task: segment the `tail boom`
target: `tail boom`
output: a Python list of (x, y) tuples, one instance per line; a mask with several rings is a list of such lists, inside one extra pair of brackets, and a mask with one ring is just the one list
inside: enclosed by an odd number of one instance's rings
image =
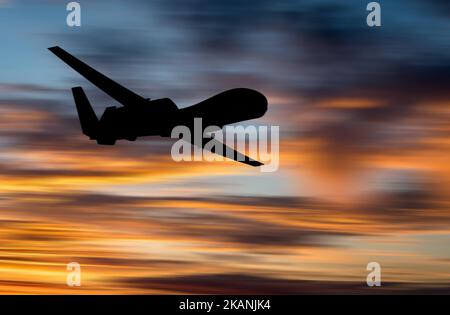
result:
[(82, 130), (85, 135), (90, 137), (90, 139), (97, 139), (97, 133), (98, 119), (86, 95), (81, 87), (73, 87), (72, 91), (76, 106)]

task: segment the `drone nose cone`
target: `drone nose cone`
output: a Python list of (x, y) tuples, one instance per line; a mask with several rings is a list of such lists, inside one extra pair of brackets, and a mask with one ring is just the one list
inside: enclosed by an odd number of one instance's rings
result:
[(266, 97), (261, 93), (255, 90), (251, 89), (243, 88), (233, 90), (240, 102), (238, 103), (243, 105), (240, 109), (252, 114), (253, 118), (258, 118), (262, 116), (266, 113), (268, 106), (268, 101)]
[(215, 124), (221, 126), (262, 117), (266, 113), (268, 105), (268, 101), (266, 97), (256, 90), (245, 88), (235, 88), (223, 92), (207, 99), (199, 103), (181, 110), (186, 117), (198, 115), (210, 124), (213, 125)]
[(255, 109), (255, 113), (260, 116), (257, 117), (259, 117), (263, 116), (266, 112), (268, 107), (268, 101), (266, 97), (261, 93), (257, 91), (253, 90), (251, 90), (253, 94), (253, 96), (252, 96)]

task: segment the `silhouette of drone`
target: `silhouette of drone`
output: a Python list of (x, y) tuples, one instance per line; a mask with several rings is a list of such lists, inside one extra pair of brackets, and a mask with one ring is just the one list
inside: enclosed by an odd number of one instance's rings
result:
[[(268, 104), (266, 97), (257, 91), (251, 89), (239, 88), (228, 90), (205, 100), (197, 104), (184, 108), (179, 109), (171, 99), (167, 98), (152, 100), (140, 96), (97, 71), (61, 48), (56, 46), (48, 49), (93, 84), (124, 106), (122, 107), (107, 107), (100, 119), (98, 119), (86, 95), (81, 87), (72, 88), (74, 98), (83, 134), (103, 145), (114, 145), (116, 140), (125, 139), (134, 142), (138, 137), (147, 136), (155, 136), (170, 137), (172, 129), (176, 126), (183, 125), (193, 130), (194, 118), (202, 118), (203, 125), (212, 126), (217, 126), (221, 128), (225, 125), (261, 117), (266, 113)], [(221, 150), (222, 155), (252, 166), (259, 166), (263, 164), (223, 144), (225, 150)], [(212, 138), (204, 137), (201, 145), (203, 146)]]

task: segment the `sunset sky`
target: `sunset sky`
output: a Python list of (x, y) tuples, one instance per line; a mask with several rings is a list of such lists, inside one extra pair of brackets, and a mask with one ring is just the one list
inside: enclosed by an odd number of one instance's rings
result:
[[(284, 293), (449, 292), (450, 280), (450, 5), (448, 1), (381, 1), (382, 27), (369, 28), (366, 23), (366, 0), (303, 1), (231, 0), (81, 1), (81, 28), (66, 26), (66, 1), (0, 0), (0, 241), (0, 294), (131, 294)], [(158, 137), (141, 138), (134, 142), (120, 141), (114, 146), (100, 146), (82, 135), (70, 89), (82, 85), (99, 115), (115, 102), (57, 59), (46, 48), (58, 45), (144, 97), (155, 99), (169, 97), (180, 107), (189, 106), (229, 88), (244, 87), (260, 90), (269, 100), (268, 113), (254, 123), (280, 126), (280, 168), (269, 174), (236, 162), (174, 162), (170, 155), (172, 140)], [(366, 288), (367, 263), (378, 262), (382, 269), (382, 288)], [(82, 285), (76, 288), (66, 286), (67, 264), (75, 261), (81, 265)]]

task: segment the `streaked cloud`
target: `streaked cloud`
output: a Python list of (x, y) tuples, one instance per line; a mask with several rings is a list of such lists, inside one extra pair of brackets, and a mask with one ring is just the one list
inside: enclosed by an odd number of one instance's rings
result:
[[(366, 263), (377, 260), (383, 267), (383, 293), (448, 293), (450, 218), (449, 120), (450, 82), (447, 5), (440, 1), (432, 4), (415, 1), (383, 2), (383, 28), (373, 30), (365, 27), (365, 3), (356, 4), (352, 1), (226, 1), (177, 1), (129, 1), (126, 6), (118, 1), (94, 1), (82, 6), (87, 18), (80, 29), (65, 29), (64, 21), (65, 8), (54, 2), (9, 1), (2, 9), (9, 14), (0, 20), (7, 44), (0, 57), (0, 146), (0, 293), (329, 293), (365, 293)], [(170, 159), (171, 139), (145, 138), (133, 143), (121, 142), (113, 147), (102, 147), (82, 136), (69, 88), (83, 85), (98, 115), (114, 102), (51, 56), (45, 48), (58, 44), (147, 98), (170, 97), (181, 106), (190, 105), (225, 89), (243, 85), (266, 93), (270, 103), (267, 115), (260, 122), (281, 125), (280, 172), (266, 175), (235, 163), (176, 163)], [(78, 261), (82, 267), (82, 287), (75, 291), (65, 286), (67, 262)], [(27, 14), (25, 7), (33, 8), (32, 24), (12, 26), (8, 16)]]

